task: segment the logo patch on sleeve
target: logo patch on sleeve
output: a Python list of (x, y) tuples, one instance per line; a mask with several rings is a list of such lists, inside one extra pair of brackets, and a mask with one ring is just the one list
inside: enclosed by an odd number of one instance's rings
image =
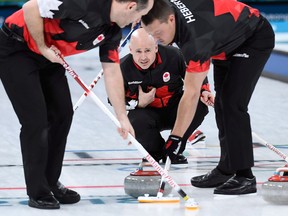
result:
[(100, 36), (99, 34), (93, 42), (93, 44), (94, 46), (101, 42), (101, 41), (105, 39), (105, 38), (104, 34), (100, 34)]

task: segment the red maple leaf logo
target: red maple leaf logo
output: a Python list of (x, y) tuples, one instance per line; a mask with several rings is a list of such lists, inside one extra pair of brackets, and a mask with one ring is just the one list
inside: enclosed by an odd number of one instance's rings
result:
[(242, 3), (235, 0), (213, 0), (214, 2), (214, 6), (215, 16), (218, 16), (226, 13), (230, 13), (233, 17), (236, 23), (237, 19), (238, 21), (239, 16), (245, 7), (248, 7), (251, 13), (255, 14), (256, 16), (259, 14), (255, 13), (258, 11)]

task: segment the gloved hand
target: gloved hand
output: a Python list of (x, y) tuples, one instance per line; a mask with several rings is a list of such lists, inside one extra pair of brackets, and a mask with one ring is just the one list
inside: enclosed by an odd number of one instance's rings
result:
[(179, 152), (181, 144), (182, 138), (178, 136), (172, 135), (171, 134), (166, 142), (165, 147), (165, 152), (169, 157), (171, 160), (171, 161), (175, 160), (177, 155)]

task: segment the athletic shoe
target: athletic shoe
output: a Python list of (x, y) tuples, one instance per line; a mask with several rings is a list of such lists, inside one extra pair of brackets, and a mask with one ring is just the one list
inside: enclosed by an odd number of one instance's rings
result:
[(51, 194), (48, 194), (47, 196), (36, 199), (29, 197), (28, 206), (39, 209), (59, 209), (60, 207), (59, 201)]
[(198, 142), (204, 140), (206, 136), (199, 130), (197, 130), (193, 132), (188, 139), (188, 142), (191, 144), (189, 145), (193, 145)]
[(216, 188), (215, 187), (214, 194), (227, 195), (240, 195), (256, 193), (257, 191), (256, 183), (256, 179), (255, 177), (251, 178), (251, 179), (240, 176), (235, 176), (231, 178), (226, 182), (220, 186)]
[(191, 178), (191, 184), (196, 187), (203, 188), (210, 188), (219, 186), (223, 184), (232, 177), (233, 177), (233, 174), (229, 175), (225, 175), (220, 172), (217, 168), (214, 168), (213, 170), (204, 175), (196, 176)]
[(58, 181), (56, 186), (51, 188), (51, 192), (52, 190), (54, 197), (60, 202), (58, 203), (65, 204), (72, 204), (76, 203), (80, 201), (80, 196), (77, 192), (70, 189), (64, 187), (64, 185), (60, 182)]
[(186, 157), (182, 154), (178, 154), (174, 160), (172, 161), (171, 162), (171, 167), (180, 168), (187, 168), (188, 166), (188, 161)]

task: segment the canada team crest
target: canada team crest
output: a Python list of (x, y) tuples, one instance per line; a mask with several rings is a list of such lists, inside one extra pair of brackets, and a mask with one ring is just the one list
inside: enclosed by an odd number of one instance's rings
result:
[(163, 75), (163, 80), (164, 82), (168, 82), (170, 79), (170, 73), (169, 72), (165, 72)]

